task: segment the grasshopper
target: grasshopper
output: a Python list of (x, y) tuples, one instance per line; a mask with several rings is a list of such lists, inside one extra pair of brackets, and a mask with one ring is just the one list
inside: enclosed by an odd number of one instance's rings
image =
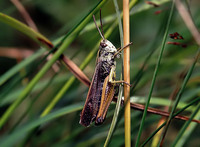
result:
[(94, 121), (95, 121), (95, 125), (99, 125), (102, 124), (106, 116), (107, 111), (110, 104), (114, 96), (115, 92), (115, 87), (117, 83), (122, 83), (126, 84), (130, 86), (131, 85), (124, 81), (115, 81), (116, 73), (115, 75), (116, 64), (115, 57), (119, 58), (119, 53), (125, 48), (131, 44), (131, 43), (118, 50), (116, 48), (111, 42), (104, 38), (102, 23), (101, 18), (101, 11), (100, 13), (100, 18), (102, 33), (101, 32), (96, 23), (95, 17), (93, 14), (93, 18), (97, 29), (102, 39), (100, 43), (99, 49), (97, 57), (96, 66), (94, 74), (92, 80), (88, 93), (84, 107), (80, 115), (80, 124), (86, 127), (87, 127)]

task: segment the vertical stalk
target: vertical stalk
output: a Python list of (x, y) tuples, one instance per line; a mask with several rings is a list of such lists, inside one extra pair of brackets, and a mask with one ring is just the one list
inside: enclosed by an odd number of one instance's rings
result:
[[(125, 147), (130, 147), (131, 145), (131, 127), (130, 106), (130, 87), (128, 85), (124, 85), (124, 94), (125, 108), (125, 112), (124, 116), (125, 120)], [(124, 45), (125, 45), (129, 44), (130, 40), (130, 36), (129, 15), (129, 0), (123, 0), (123, 22), (124, 40)], [(124, 51), (124, 80), (129, 83), (130, 83), (130, 47), (127, 47)]]
[(144, 124), (147, 113), (147, 111), (150, 101), (153, 91), (155, 83), (159, 69), (161, 62), (161, 61), (165, 47), (166, 41), (168, 34), (169, 29), (172, 18), (172, 17), (174, 10), (174, 3), (172, 0), (172, 4), (170, 12), (167, 23), (165, 31), (163, 38), (160, 52), (158, 57), (158, 61), (157, 61), (153, 76), (150, 88), (149, 95), (148, 93), (148, 98), (146, 102), (145, 107), (142, 118), (139, 130), (138, 135), (136, 142), (136, 145), (134, 146), (138, 147), (139, 145), (140, 138), (144, 127)]

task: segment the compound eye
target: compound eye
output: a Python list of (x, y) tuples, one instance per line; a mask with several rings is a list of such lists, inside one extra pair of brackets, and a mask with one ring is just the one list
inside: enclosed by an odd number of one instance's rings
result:
[(106, 43), (102, 42), (101, 41), (100, 45), (103, 49), (104, 48), (108, 45)]

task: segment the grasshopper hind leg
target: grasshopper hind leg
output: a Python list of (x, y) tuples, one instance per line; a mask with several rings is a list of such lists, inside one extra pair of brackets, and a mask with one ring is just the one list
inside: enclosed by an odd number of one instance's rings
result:
[(104, 120), (106, 119), (102, 117), (98, 117), (95, 122), (96, 127), (97, 126), (103, 124)]

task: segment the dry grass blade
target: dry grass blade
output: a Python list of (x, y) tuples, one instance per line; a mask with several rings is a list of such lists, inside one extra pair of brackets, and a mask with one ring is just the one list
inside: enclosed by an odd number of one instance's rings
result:
[[(151, 113), (163, 116), (164, 117), (169, 117), (170, 114), (168, 112), (153, 108), (150, 108), (150, 107), (146, 110), (150, 113)], [(135, 109), (143, 111), (145, 107), (144, 105), (131, 103), (131, 107)], [(180, 115), (178, 115), (174, 117), (177, 119), (183, 120), (187, 120), (185, 121), (189, 120), (189, 117)], [(200, 120), (194, 120), (194, 119), (191, 121), (198, 123), (200, 123)]]
[[(79, 67), (71, 60), (64, 55), (62, 54), (60, 57), (62, 64), (63, 62), (65, 66), (73, 73), (76, 78), (80, 80), (83, 84), (88, 85), (90, 83), (88, 78), (87, 77)], [(54, 47), (52, 43), (50, 41), (48, 42), (44, 40), (42, 40), (41, 43), (43, 43), (47, 45), (49, 44), (49, 47), (50, 49)]]
[[(165, 117), (168, 117), (170, 113), (165, 111), (160, 110), (155, 108), (148, 107), (147, 112), (158, 115)], [(140, 111), (144, 111), (145, 107), (144, 105), (140, 104), (133, 103), (131, 102), (130, 104), (132, 109), (135, 109)], [(189, 120), (189, 117), (180, 115), (177, 115), (173, 118), (181, 120), (185, 120), (185, 121)], [(191, 121), (198, 123), (200, 123), (200, 120), (196, 120), (194, 119)], [(116, 96), (113, 100), (115, 103), (117, 100)], [(124, 102), (122, 99), (122, 103)]]
[(189, 13), (180, 0), (175, 0), (176, 7), (178, 11), (185, 23), (192, 34), (197, 44), (200, 46), (200, 34), (193, 21)]
[(17, 60), (20, 60), (26, 58), (34, 53), (33, 51), (27, 48), (23, 48), (9, 47), (0, 47), (1, 53), (0, 51), (0, 56), (8, 57), (13, 58)]
[(84, 84), (87, 86), (91, 85), (90, 84), (90, 80), (88, 78), (78, 66), (72, 61), (68, 58), (66, 56), (62, 55), (61, 58), (62, 62), (64, 62), (64, 63), (67, 67), (76, 77), (78, 79)]
[(16, 7), (21, 14), (22, 16), (30, 27), (36, 31), (38, 32), (37, 26), (36, 26), (34, 22), (31, 18), (29, 14), (24, 7), (20, 2), (19, 0), (11, 0), (11, 1)]

